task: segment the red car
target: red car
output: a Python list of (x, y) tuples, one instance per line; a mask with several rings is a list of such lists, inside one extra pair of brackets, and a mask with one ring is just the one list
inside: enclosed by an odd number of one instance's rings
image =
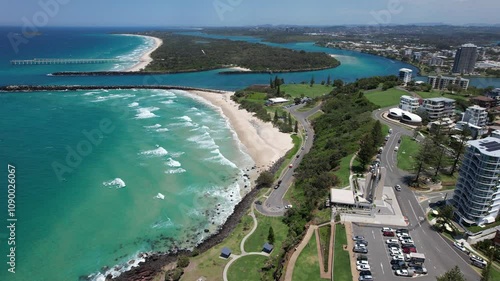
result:
[(403, 253), (407, 254), (411, 253), (409, 252), (415, 253), (417, 252), (415, 247), (403, 247)]
[(395, 235), (395, 233), (390, 231), (384, 231), (383, 233), (383, 237), (384, 236), (394, 237)]

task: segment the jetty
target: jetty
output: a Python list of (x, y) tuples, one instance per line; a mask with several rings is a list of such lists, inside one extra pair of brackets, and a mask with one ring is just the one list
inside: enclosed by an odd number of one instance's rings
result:
[(68, 64), (100, 64), (109, 63), (128, 62), (120, 59), (74, 59), (52, 58), (35, 58), (28, 60), (11, 60), (10, 63), (12, 65), (45, 65)]

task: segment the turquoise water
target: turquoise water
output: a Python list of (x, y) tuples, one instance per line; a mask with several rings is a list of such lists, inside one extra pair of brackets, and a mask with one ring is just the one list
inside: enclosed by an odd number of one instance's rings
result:
[[(20, 93), (0, 94), (0, 158), (4, 167), (9, 163), (16, 165), (17, 197), (17, 274), (11, 276), (3, 266), (0, 272), (0, 280), (72, 280), (100, 271), (103, 267), (123, 264), (133, 258), (136, 263), (138, 252), (165, 250), (173, 246), (191, 246), (204, 238), (204, 228), (213, 230), (224, 221), (240, 198), (243, 170), (253, 165), (227, 123), (216, 109), (179, 91), (130, 90)], [(46, 74), (56, 71), (91, 71), (111, 69), (124, 69), (134, 64), (151, 43), (143, 38), (106, 34), (115, 30), (84, 30), (48, 29), (15, 51), (5, 37), (11, 29), (0, 29), (0, 84), (79, 84), (83, 85), (166, 84), (234, 90), (253, 84), (268, 84), (269, 74), (219, 75), (220, 70), (170, 75), (112, 77), (51, 77)], [(331, 74), (332, 79), (351, 81), (363, 77), (394, 74), (407, 64), (365, 54), (318, 47), (311, 43), (275, 44), (262, 42), (270, 45), (308, 51), (322, 51), (335, 55), (343, 64), (338, 68), (312, 72), (280, 74), (287, 82), (309, 81), (313, 75), (318, 82)], [(123, 62), (116, 64), (89, 65), (11, 66), (9, 59), (58, 58), (121, 58)], [(237, 40), (261, 41), (254, 38), (228, 37)], [(7, 252), (7, 244), (2, 242), (0, 249), (2, 255)], [(7, 192), (0, 192), (0, 202), (6, 202)], [(2, 226), (0, 233), (3, 242), (8, 234)], [(482, 82), (497, 86), (498, 80), (490, 79)], [(7, 169), (0, 169), (0, 178), (7, 178)], [(164, 200), (155, 198), (159, 192), (165, 195)], [(1, 211), (0, 220), (6, 221), (6, 213)]]

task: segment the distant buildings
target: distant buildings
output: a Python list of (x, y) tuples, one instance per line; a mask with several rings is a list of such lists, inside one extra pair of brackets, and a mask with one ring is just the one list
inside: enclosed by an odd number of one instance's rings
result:
[(455, 100), (447, 98), (431, 98), (423, 100), (422, 108), (426, 111), (429, 119), (433, 121), (447, 117), (450, 117), (454, 116), (455, 106)]
[(464, 44), (458, 49), (456, 54), (452, 71), (454, 73), (464, 74), (468, 74), (473, 72), (478, 57), (477, 46), (472, 44)]
[(484, 139), (469, 141), (467, 149), (460, 169), (457, 183), (453, 198), (452, 203), (455, 208), (455, 215), (459, 218), (461, 222), (469, 225), (489, 223), (493, 222), (499, 213), (500, 207), (500, 184), (498, 178), (500, 174), (500, 139), (489, 137)]
[(403, 81), (406, 84), (410, 82), (411, 82), (412, 78), (412, 70), (407, 68), (401, 68), (399, 71), (399, 79)]
[(434, 56), (429, 59), (429, 66), (443, 66), (446, 59), (446, 57), (444, 56)]
[(497, 106), (497, 100), (494, 99), (486, 96), (477, 96), (469, 99), (474, 104), (478, 106), (482, 107), (486, 109), (489, 109)]
[(469, 79), (465, 79), (460, 77), (456, 77), (434, 76), (429, 76), (428, 79), (428, 84), (430, 84), (431, 85), (433, 89), (437, 89), (441, 90), (446, 89), (450, 85), (457, 85), (462, 88), (462, 89), (467, 90), (469, 85)]
[(485, 108), (475, 105), (474, 106), (468, 107), (465, 112), (462, 116), (462, 120), (456, 124), (456, 129), (462, 130), (466, 128), (470, 131), (473, 138), (476, 138), (483, 135), (487, 134), (488, 130), (486, 126), (488, 122), (488, 113)]
[(485, 94), (485, 96), (494, 99), (496, 102), (496, 106), (500, 106), (500, 88), (497, 88)]
[(420, 100), (419, 98), (411, 97), (412, 96), (403, 95), (402, 97), (401, 95), (400, 101), (399, 108), (405, 111), (413, 113), (417, 111), (417, 110), (420, 106)]

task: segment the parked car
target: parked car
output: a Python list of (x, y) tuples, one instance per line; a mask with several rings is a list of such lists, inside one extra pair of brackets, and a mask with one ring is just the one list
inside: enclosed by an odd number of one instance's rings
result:
[(427, 274), (427, 269), (425, 267), (421, 266), (416, 266), (412, 268), (415, 273), (422, 274)]
[(366, 260), (357, 260), (356, 263), (357, 267), (359, 265), (364, 265), (362, 264), (367, 265), (368, 265), (368, 261)]
[(394, 232), (389, 231), (385, 231), (384, 233), (383, 231), (383, 236), (394, 237), (395, 236)]
[(388, 244), (393, 243), (398, 243), (398, 240), (396, 239), (388, 239), (390, 240), (386, 240), (387, 245)]
[(401, 191), (402, 189), (400, 185), (398, 184), (399, 185), (395, 185), (395, 187), (394, 187), (396, 191)]
[(485, 263), (477, 261), (473, 260), (472, 259), (471, 264), (482, 269), (486, 267), (487, 263), (486, 261), (483, 262)]
[(360, 275), (358, 279), (360, 281), (372, 281), (374, 280), (372, 276), (370, 275)]
[(402, 255), (395, 255), (397, 256), (393, 256), (392, 259), (392, 260), (403, 261), (404, 261), (404, 256)]
[(408, 245), (414, 245), (414, 241), (411, 239), (403, 239), (401, 242), (403, 246)]
[(394, 243), (390, 243), (386, 245), (388, 245), (388, 248), (398, 248), (399, 250), (400, 246), (401, 245)]
[(390, 251), (390, 255), (393, 256), (399, 256), (403, 254), (401, 251), (402, 250), (399, 250), (395, 251)]
[(399, 265), (405, 264), (405, 262), (403, 261), (395, 260), (391, 260), (390, 263), (392, 265), (400, 264)]
[(403, 253), (407, 254), (411, 253), (415, 253), (417, 252), (415, 247), (411, 246), (412, 247), (405, 247), (402, 249)]
[(486, 261), (482, 258), (474, 254), (470, 254), (469, 256), (472, 261), (477, 261), (483, 263), (481, 262), (485, 262)]
[(369, 275), (371, 276), (372, 274), (370, 270), (363, 270), (365, 271), (360, 271), (359, 274), (361, 276), (365, 276)]
[(370, 270), (371, 269), (369, 265), (367, 264), (360, 264), (362, 265), (357, 265), (357, 267), (356, 267), (358, 271)]
[(399, 264), (395, 264), (391, 266), (392, 270), (400, 270), (409, 268), (403, 263), (404, 264), (397, 263)]
[(404, 229), (400, 228), (402, 229), (398, 229), (397, 228), (396, 233), (405, 233), (409, 234), (409, 230), (408, 229)]
[(397, 145), (394, 149), (395, 152), (397, 152), (399, 148)]
[(453, 245), (457, 248), (463, 252), (468, 253), (470, 252), (465, 248), (466, 247), (462, 244), (464, 243), (454, 242)]
[(409, 276), (409, 274), (408, 270), (404, 269), (400, 269), (402, 270), (396, 270), (396, 275), (401, 276)]
[(355, 247), (365, 248), (368, 246), (365, 244), (359, 243), (359, 241), (357, 241), (355, 245)]
[(352, 240), (355, 241), (360, 241), (365, 239), (364, 236), (353, 236)]
[(407, 233), (401, 232), (397, 233), (399, 232), (396, 232), (397, 237), (400, 238), (405, 237), (409, 237), (411, 236)]
[(354, 247), (353, 250), (353, 252), (358, 253), (366, 253), (364, 254), (368, 253), (368, 249), (366, 248), (358, 247)]
[(396, 231), (392, 228), (387, 227), (383, 227), (381, 231), (384, 232), (393, 232)]

